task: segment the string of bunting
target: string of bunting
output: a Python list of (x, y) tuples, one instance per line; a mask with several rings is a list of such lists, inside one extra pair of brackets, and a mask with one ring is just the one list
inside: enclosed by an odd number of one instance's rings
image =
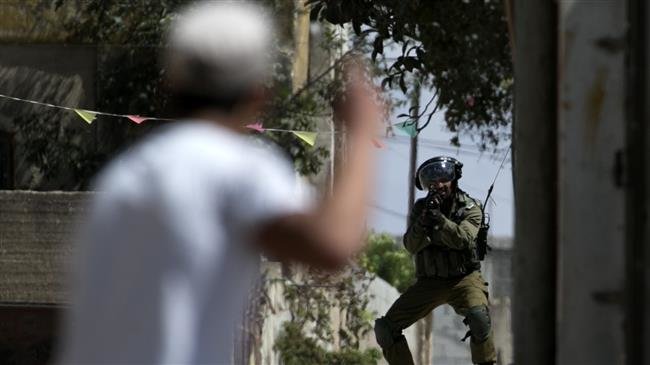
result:
[[(156, 117), (152, 117), (136, 115), (110, 113), (92, 110), (78, 108), (74, 108), (26, 99), (0, 94), (0, 98), (10, 99), (10, 100), (59, 109), (75, 112), (82, 120), (88, 124), (92, 124), (98, 115), (101, 115), (128, 119), (134, 123), (139, 124), (151, 120), (172, 121), (175, 119)], [(259, 133), (270, 132), (280, 132), (291, 133), (310, 146), (314, 146), (317, 137), (319, 133), (333, 133), (329, 131), (323, 131), (319, 132), (268, 128), (263, 127), (261, 122), (251, 124), (244, 126)], [(397, 129), (412, 138), (418, 134), (415, 124), (411, 120), (393, 124)], [(384, 146), (378, 138), (372, 138), (373, 145), (378, 148), (383, 148)]]

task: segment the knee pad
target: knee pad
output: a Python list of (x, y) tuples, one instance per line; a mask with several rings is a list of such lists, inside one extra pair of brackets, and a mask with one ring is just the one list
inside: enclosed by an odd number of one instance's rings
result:
[(490, 334), (491, 328), (491, 320), (489, 314), (488, 308), (485, 306), (476, 306), (471, 308), (467, 311), (466, 318), (466, 323), (469, 327), (471, 335), (472, 340), (476, 343), (481, 343), (487, 340)]
[(374, 329), (376, 340), (381, 348), (388, 348), (392, 346), (401, 335), (401, 331), (394, 331), (394, 326), (391, 321), (384, 317), (380, 317), (375, 322)]

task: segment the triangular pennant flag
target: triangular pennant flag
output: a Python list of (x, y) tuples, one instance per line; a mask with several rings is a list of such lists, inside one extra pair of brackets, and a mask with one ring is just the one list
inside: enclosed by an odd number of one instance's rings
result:
[(399, 130), (405, 133), (412, 138), (416, 136), (417, 136), (418, 132), (416, 126), (415, 128), (415, 123), (409, 121), (398, 123), (393, 125)]
[(85, 110), (78, 109), (74, 109), (75, 112), (85, 121), (89, 124), (91, 124), (94, 120), (96, 117), (96, 113)]
[(134, 122), (134, 123), (139, 124), (150, 118), (148, 118), (135, 115), (127, 115), (127, 118)]
[(371, 141), (376, 148), (383, 148), (384, 146), (382, 142), (377, 138), (372, 138)]
[(261, 133), (265, 130), (261, 122), (256, 122), (258, 123), (251, 124), (244, 126), (247, 128), (252, 129), (256, 131)]
[(305, 142), (311, 146), (313, 146), (314, 145), (317, 134), (316, 132), (296, 131), (292, 131), (293, 135), (294, 134)]

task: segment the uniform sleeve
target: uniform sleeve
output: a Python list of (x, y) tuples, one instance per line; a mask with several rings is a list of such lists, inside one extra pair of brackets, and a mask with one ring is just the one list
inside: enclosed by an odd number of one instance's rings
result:
[(427, 232), (427, 227), (423, 226), (419, 218), (424, 208), (425, 204), (424, 200), (420, 199), (415, 204), (409, 216), (409, 220), (410, 224), (403, 238), (403, 242), (405, 247), (411, 254), (415, 254), (427, 246), (431, 244), (431, 240)]
[(462, 250), (474, 247), (476, 238), (482, 217), (482, 212), (478, 205), (474, 205), (471, 209), (466, 210), (464, 219), (458, 224), (457, 224), (445, 217), (443, 223), (437, 229), (433, 231), (432, 237), (434, 242), (438, 245), (446, 246), (451, 249)]

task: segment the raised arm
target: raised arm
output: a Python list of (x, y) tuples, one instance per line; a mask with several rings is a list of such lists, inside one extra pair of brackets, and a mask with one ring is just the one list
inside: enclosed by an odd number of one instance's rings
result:
[(286, 261), (297, 261), (323, 268), (336, 268), (342, 266), (363, 247), (368, 204), (372, 191), (372, 181), (374, 166), (374, 154), (371, 140), (378, 131), (383, 110), (377, 99), (376, 91), (358, 67), (354, 67), (350, 72), (350, 81), (343, 99), (335, 108), (335, 116), (346, 123), (346, 134), (347, 158), (344, 164), (335, 174), (336, 179), (333, 194), (312, 211), (277, 218), (263, 225), (256, 234), (256, 241), (264, 252), (275, 259)]

